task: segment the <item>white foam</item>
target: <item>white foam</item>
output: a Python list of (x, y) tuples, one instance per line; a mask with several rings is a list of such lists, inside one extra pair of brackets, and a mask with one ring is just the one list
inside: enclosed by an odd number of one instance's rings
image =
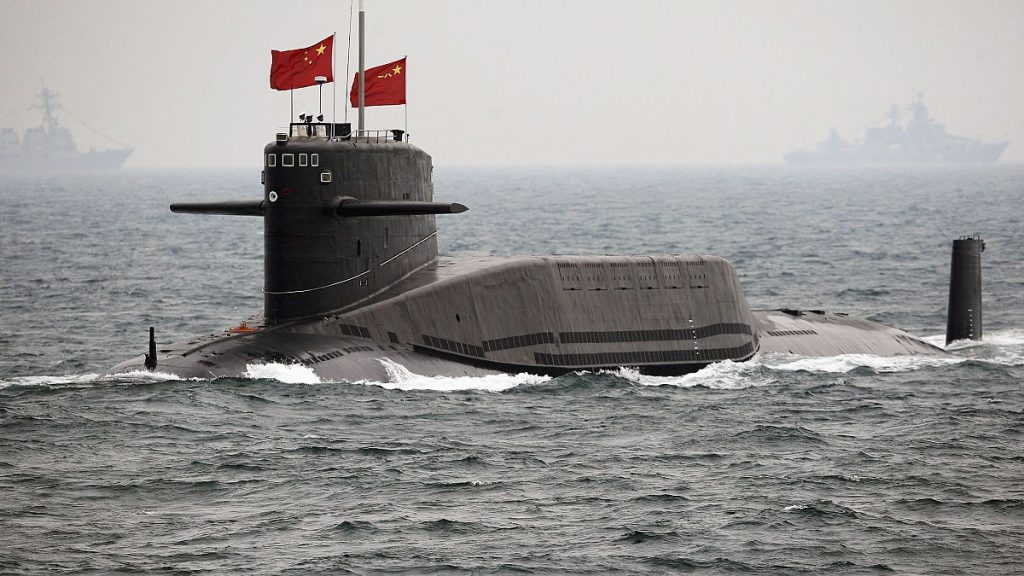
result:
[(941, 334), (924, 337), (922, 339), (931, 344), (951, 351), (960, 349), (971, 348), (987, 345), (998, 347), (1003, 347), (1024, 346), (1024, 330), (1018, 329), (1010, 329), (994, 332), (989, 332), (985, 333), (981, 341), (965, 339), (952, 341), (948, 346), (945, 343), (945, 335)]
[(0, 389), (6, 388), (12, 386), (39, 386), (66, 385), (70, 384), (74, 385), (89, 384), (97, 380), (100, 375), (96, 374), (84, 374), (82, 375), (68, 375), (54, 376), (48, 375), (17, 377), (0, 381)]
[(912, 355), (885, 357), (862, 354), (845, 354), (831, 357), (805, 357), (785, 355), (772, 355), (763, 359), (764, 366), (772, 370), (785, 371), (799, 371), (829, 373), (845, 373), (860, 368), (869, 368), (877, 372), (905, 372), (931, 367), (947, 366), (963, 362), (963, 358), (954, 358), (939, 356), (916, 356)]
[(309, 367), (299, 364), (267, 363), (246, 364), (247, 366), (241, 377), (256, 379), (271, 379), (290, 384), (318, 384), (323, 382), (319, 376)]
[(156, 371), (152, 372), (144, 370), (132, 370), (134, 371), (121, 372), (102, 376), (97, 379), (104, 381), (117, 381), (125, 379), (129, 379), (133, 381), (145, 381), (149, 382), (164, 381), (179, 381), (184, 379), (178, 375)]
[(757, 386), (769, 385), (773, 382), (758, 373), (759, 363), (756, 358), (750, 362), (738, 363), (727, 360), (709, 365), (696, 372), (680, 376), (654, 376), (644, 375), (634, 368), (620, 368), (610, 373), (635, 383), (646, 386), (661, 386), (668, 385), (682, 387), (690, 387), (701, 386), (713, 389), (741, 389)]
[(997, 364), (1013, 366), (1024, 365), (1024, 329), (1009, 329), (986, 333), (982, 340), (956, 340), (945, 346), (945, 335), (937, 335), (924, 338), (928, 342), (944, 348), (948, 351), (962, 358), (974, 359)]
[(112, 374), (98, 374), (94, 373), (74, 375), (44, 375), (17, 377), (0, 381), (0, 389), (12, 386), (85, 386), (97, 383), (120, 383), (157, 382), (171, 380), (183, 380), (179, 376), (166, 373), (137, 370)]
[(1009, 329), (996, 332), (991, 332), (984, 334), (982, 342), (997, 347), (1024, 346), (1024, 329)]
[(413, 373), (404, 366), (384, 357), (380, 361), (388, 375), (388, 382), (374, 382), (364, 381), (359, 383), (379, 386), (386, 389), (413, 390), (452, 391), (477, 390), (495, 392), (499, 392), (525, 384), (539, 384), (550, 380), (550, 377), (525, 373), (515, 374), (497, 374), (481, 376), (464, 376), (458, 377), (436, 376), (426, 376)]

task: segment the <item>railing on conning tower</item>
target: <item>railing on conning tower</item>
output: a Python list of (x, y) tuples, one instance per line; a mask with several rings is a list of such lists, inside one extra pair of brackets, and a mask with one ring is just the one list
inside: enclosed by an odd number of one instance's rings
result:
[(365, 142), (409, 142), (409, 136), (405, 131), (398, 129), (392, 129), (390, 130), (361, 130), (354, 131), (352, 137), (358, 141)]
[(346, 136), (351, 132), (350, 125), (341, 124), (300, 122), (300, 123), (290, 123), (288, 134), (290, 138), (319, 138), (323, 139)]
[(409, 142), (409, 136), (404, 130), (397, 129), (385, 130), (362, 130), (352, 131), (349, 123), (299, 122), (289, 124), (288, 138), (314, 138), (334, 140), (380, 143), (385, 142)]

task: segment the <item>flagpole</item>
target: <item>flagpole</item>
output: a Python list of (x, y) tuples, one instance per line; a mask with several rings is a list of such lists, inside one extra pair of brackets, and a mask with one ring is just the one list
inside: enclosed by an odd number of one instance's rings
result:
[(359, 63), (359, 81), (358, 104), (358, 129), (361, 133), (364, 129), (365, 88), (365, 62), (364, 58), (365, 48), (365, 13), (364, 0), (359, 0), (359, 53), (358, 57)]
[[(404, 106), (405, 118), (405, 122), (404, 131), (408, 140), (408, 95), (406, 92), (406, 103)], [(406, 75), (405, 80), (407, 90), (408, 80), (408, 70), (407, 55), (403, 56), (403, 60), (406, 60), (406, 69), (405, 71)]]
[[(351, 41), (354, 6), (354, 0), (350, 0), (349, 26), (347, 44), (346, 70), (345, 75), (346, 86), (348, 86), (347, 81), (350, 74), (351, 56)], [(350, 103), (347, 103), (344, 109), (344, 120), (347, 124), (348, 122)]]
[[(293, 121), (294, 117), (294, 88), (290, 88), (289, 93), (290, 91), (290, 112), (289, 125)], [(290, 132), (290, 127), (289, 130)]]
[(333, 139), (334, 135), (334, 128), (336, 124), (336, 112), (337, 102), (336, 93), (337, 81), (334, 77), (336, 74), (336, 31), (332, 33), (332, 64), (331, 73), (333, 81), (332, 92), (332, 125), (330, 135)]

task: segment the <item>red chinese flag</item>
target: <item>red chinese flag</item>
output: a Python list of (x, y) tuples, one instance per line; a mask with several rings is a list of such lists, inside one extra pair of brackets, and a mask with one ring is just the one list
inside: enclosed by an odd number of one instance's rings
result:
[[(397, 61), (365, 70), (366, 85), (364, 97), (364, 106), (378, 106), (406, 104), (406, 57)], [(350, 94), (350, 104), (354, 108), (359, 106), (359, 76), (358, 71), (355, 75)]]
[(287, 90), (315, 85), (317, 76), (326, 77), (326, 82), (333, 82), (332, 57), (334, 36), (332, 35), (309, 47), (300, 49), (280, 51), (271, 50), (272, 60), (270, 74), (270, 87), (277, 90)]

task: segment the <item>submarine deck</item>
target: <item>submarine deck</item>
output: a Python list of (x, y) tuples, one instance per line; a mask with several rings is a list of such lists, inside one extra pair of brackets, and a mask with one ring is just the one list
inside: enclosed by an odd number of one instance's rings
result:
[[(850, 354), (863, 354), (883, 356), (906, 355), (944, 355), (944, 350), (902, 330), (885, 324), (851, 316), (846, 313), (812, 309), (782, 309), (752, 310), (757, 326), (759, 342), (758, 351), (762, 353), (777, 353), (816, 357)], [(401, 281), (365, 300), (340, 311), (341, 315), (377, 304), (438, 282), (463, 276), (496, 266), (529, 259), (552, 260), (559, 256), (485, 256), (479, 257), (442, 258), (413, 272)], [(303, 332), (300, 321), (294, 328)], [(278, 328), (289, 332), (287, 325)], [(579, 256), (567, 256), (566, 259), (575, 259)]]
[(754, 310), (753, 313), (759, 324), (760, 352), (787, 354), (814, 357), (836, 356), (846, 354), (863, 354), (881, 356), (914, 355), (945, 355), (944, 350), (906, 332), (887, 325), (860, 318), (852, 317), (845, 313), (836, 313), (820, 310), (779, 309), (775, 310)]

